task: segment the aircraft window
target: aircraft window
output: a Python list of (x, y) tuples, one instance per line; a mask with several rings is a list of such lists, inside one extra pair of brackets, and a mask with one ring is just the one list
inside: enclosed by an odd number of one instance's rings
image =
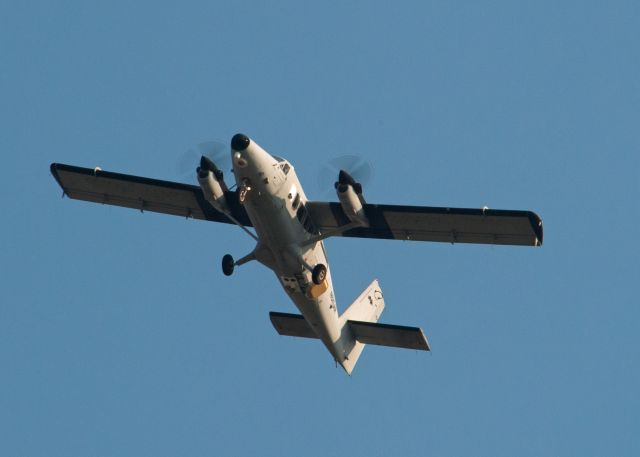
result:
[(295, 210), (297, 209), (300, 202), (300, 194), (296, 194), (295, 198), (294, 199), (292, 204), (292, 208)]
[(286, 163), (281, 164), (282, 171), (283, 171), (285, 175), (288, 174), (289, 170), (290, 170), (290, 166), (289, 164), (285, 162)]

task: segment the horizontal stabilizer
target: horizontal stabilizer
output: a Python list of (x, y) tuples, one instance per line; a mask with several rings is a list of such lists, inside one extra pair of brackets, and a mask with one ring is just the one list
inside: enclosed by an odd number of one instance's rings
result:
[(270, 312), (270, 319), (275, 329), (280, 335), (301, 337), (308, 338), (318, 338), (318, 337), (306, 321), (302, 315), (277, 312)]
[[(412, 349), (430, 351), (430, 346), (421, 328), (387, 324), (348, 320), (348, 325), (355, 339), (362, 344), (367, 344)], [(275, 329), (280, 335), (310, 338), (319, 338), (306, 321), (302, 315), (277, 312), (270, 312), (270, 319)]]
[(368, 344), (421, 350), (430, 351), (430, 346), (423, 332), (420, 328), (403, 326), (349, 320), (348, 324), (356, 340), (364, 344)]

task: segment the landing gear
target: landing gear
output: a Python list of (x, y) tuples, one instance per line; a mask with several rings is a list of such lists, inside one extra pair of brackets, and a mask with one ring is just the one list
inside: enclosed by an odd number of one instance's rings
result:
[(228, 276), (232, 275), (235, 266), (235, 262), (232, 256), (228, 254), (227, 254), (223, 256), (222, 263), (222, 268), (224, 275)]
[(224, 275), (229, 276), (233, 274), (235, 266), (240, 266), (248, 262), (256, 259), (255, 253), (251, 251), (251, 253), (237, 260), (237, 261), (229, 254), (224, 255), (222, 259), (222, 268)]
[(321, 264), (317, 264), (312, 271), (312, 280), (314, 284), (318, 285), (323, 283), (326, 278), (327, 273), (327, 269), (325, 265)]

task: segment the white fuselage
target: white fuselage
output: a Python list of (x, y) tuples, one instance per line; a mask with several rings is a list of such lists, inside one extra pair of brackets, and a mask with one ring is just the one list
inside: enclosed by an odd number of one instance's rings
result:
[[(274, 271), (284, 289), (311, 327), (333, 355), (336, 361), (342, 364), (346, 356), (337, 306), (325, 249), (322, 241), (309, 241), (317, 234), (305, 206), (307, 199), (293, 167), (285, 160), (271, 156), (252, 140), (244, 151), (232, 151), (233, 169), (241, 200), (255, 229), (259, 240), (254, 252), (257, 260)], [(327, 266), (326, 280), (317, 286), (311, 279), (311, 270), (319, 263)]]

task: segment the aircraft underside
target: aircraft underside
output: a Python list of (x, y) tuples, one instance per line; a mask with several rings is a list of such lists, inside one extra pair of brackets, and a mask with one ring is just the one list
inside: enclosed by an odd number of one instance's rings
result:
[(246, 135), (236, 134), (230, 143), (236, 189), (232, 192), (225, 184), (223, 172), (204, 155), (196, 172), (199, 186), (177, 183), (54, 163), (50, 169), (66, 196), (76, 199), (229, 224), (236, 224), (257, 242), (254, 251), (237, 260), (227, 253), (221, 261), (224, 275), (231, 275), (238, 266), (256, 260), (274, 271), (283, 288), (301, 314), (270, 312), (270, 320), (280, 335), (320, 339), (336, 361), (350, 374), (366, 344), (430, 351), (429, 344), (421, 328), (378, 323), (385, 306), (384, 297), (378, 281), (373, 281), (341, 315), (338, 309), (323, 240), (333, 236), (442, 242), (540, 246), (543, 240), (542, 221), (534, 212), (524, 211), (383, 205), (368, 204), (364, 199), (361, 185), (342, 169), (335, 184), (338, 202), (317, 202), (308, 200), (291, 164), (283, 159), (270, 155)]

